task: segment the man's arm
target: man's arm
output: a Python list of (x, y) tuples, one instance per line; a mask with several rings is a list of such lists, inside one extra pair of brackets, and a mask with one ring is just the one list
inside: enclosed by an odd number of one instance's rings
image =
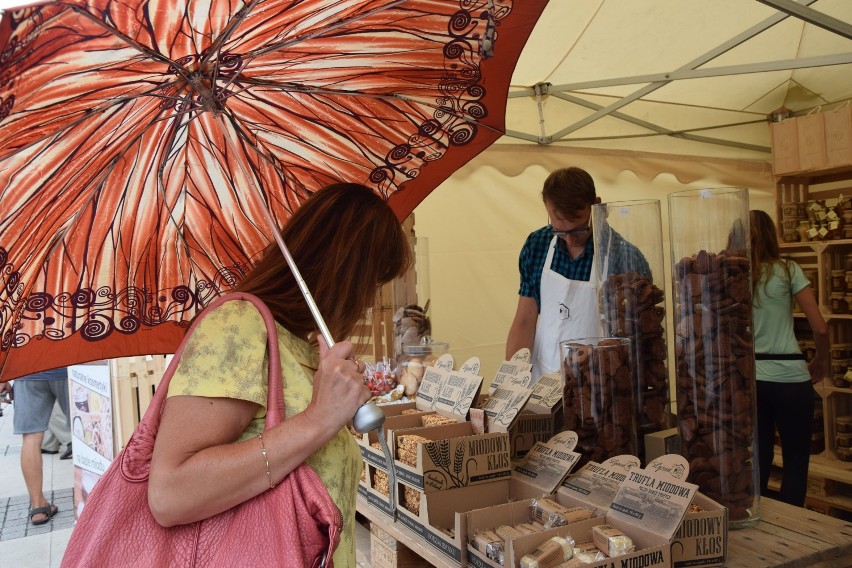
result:
[(532, 351), (535, 337), (536, 326), (538, 317), (538, 310), (536, 302), (534, 298), (520, 295), (516, 313), (508, 335), (506, 346), (506, 358), (507, 360), (520, 349), (525, 347)]

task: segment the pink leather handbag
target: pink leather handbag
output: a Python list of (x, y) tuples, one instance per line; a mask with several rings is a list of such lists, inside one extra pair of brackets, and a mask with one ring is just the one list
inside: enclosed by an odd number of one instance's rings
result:
[[(95, 486), (72, 533), (61, 564), (62, 568), (83, 567), (195, 567), (276, 566), (317, 568), (333, 566), (332, 555), (339, 542), (342, 521), (341, 514), (316, 472), (305, 462), (273, 488), (229, 510), (199, 522), (165, 529), (154, 520), (148, 505), (148, 478), (153, 448), (168, 387), (186, 343), (185, 337), (166, 371), (144, 416), (128, 443)], [(268, 307), (259, 299), (249, 294), (235, 293), (218, 298), (193, 323), (186, 337), (190, 335), (205, 313), (226, 301), (240, 299), (252, 302), (264, 317), (269, 337), (269, 390), (265, 429), (273, 427), (283, 419), (284, 410), (276, 327)]]

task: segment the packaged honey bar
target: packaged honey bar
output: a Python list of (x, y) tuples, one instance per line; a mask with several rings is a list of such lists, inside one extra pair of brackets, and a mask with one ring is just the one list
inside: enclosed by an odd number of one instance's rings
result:
[(501, 525), (495, 529), (496, 534), (504, 541), (522, 536), (525, 534), (512, 526), (506, 525)]
[(555, 568), (560, 564), (572, 558), (574, 542), (569, 536), (563, 537), (555, 536), (540, 544), (532, 553), (523, 556), (520, 561), (520, 568)]
[(619, 556), (633, 551), (634, 547), (632, 540), (618, 529), (609, 525), (599, 525), (592, 528), (592, 534), (595, 545), (602, 551), (611, 557)]
[(472, 543), (475, 549), (485, 554), (486, 557), (502, 565), (504, 564), (504, 549), (503, 542), (494, 530), (485, 530), (475, 533)]
[(569, 508), (549, 499), (542, 499), (540, 500), (534, 500), (531, 505), (533, 520), (542, 524), (545, 529), (552, 528), (592, 518), (592, 512), (588, 509), (584, 507), (573, 507)]
[(542, 524), (535, 525), (531, 523), (521, 523), (513, 527), (523, 534), (529, 534), (537, 532), (544, 530)]

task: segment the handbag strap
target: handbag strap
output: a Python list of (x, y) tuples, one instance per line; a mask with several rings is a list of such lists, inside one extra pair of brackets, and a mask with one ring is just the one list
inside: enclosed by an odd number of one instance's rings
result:
[(239, 300), (251, 302), (259, 311), (267, 328), (268, 358), (268, 378), (267, 411), (265, 419), (265, 431), (281, 423), (285, 415), (279, 350), (275, 320), (266, 304), (254, 295), (241, 292), (225, 294), (211, 302), (194, 320), (164, 373), (145, 413), (120, 456), (122, 472), (126, 478), (138, 481), (147, 479), (153, 447), (153, 442), (157, 435), (170, 381), (178, 366), (189, 337), (203, 318), (210, 312), (228, 301)]

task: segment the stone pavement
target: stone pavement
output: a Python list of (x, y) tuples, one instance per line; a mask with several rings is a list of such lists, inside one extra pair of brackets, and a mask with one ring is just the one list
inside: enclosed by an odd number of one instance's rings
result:
[(34, 526), (28, 522), (29, 500), (20, 467), (21, 436), (13, 434), (12, 418), (14, 410), (12, 405), (2, 404), (3, 415), (0, 419), (0, 568), (58, 568), (74, 524), (73, 503), (73, 469), (72, 460), (59, 460), (60, 454), (44, 455), (44, 496), (59, 508), (59, 513), (44, 525)]

